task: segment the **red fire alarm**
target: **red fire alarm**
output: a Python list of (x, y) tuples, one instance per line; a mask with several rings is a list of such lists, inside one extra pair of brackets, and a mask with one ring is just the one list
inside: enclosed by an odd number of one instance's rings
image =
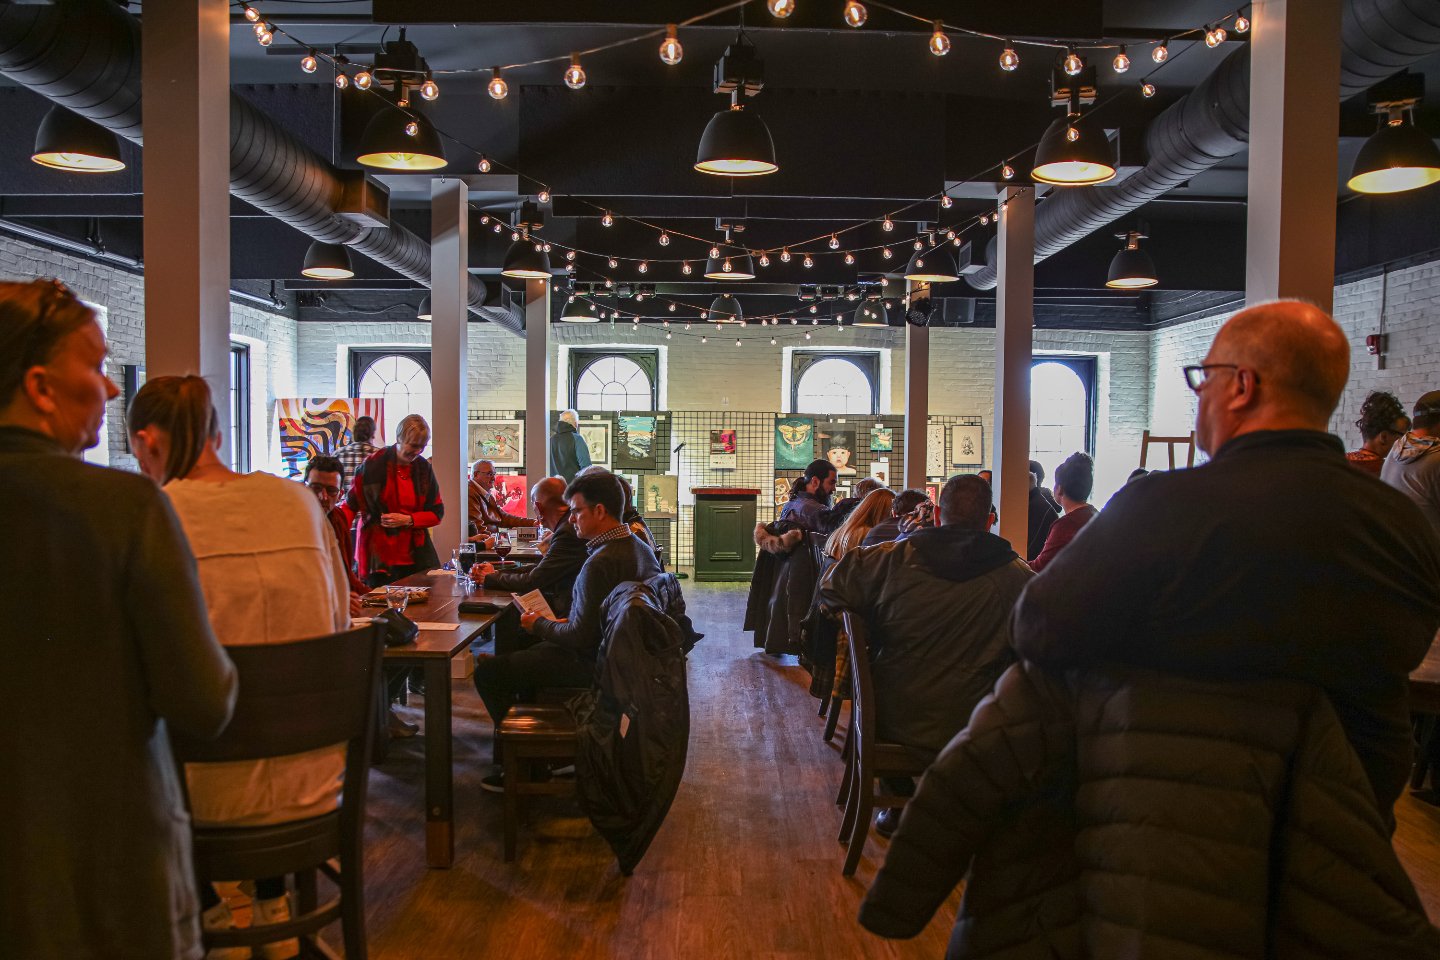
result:
[(1365, 341), (1368, 354), (1372, 356), (1377, 356), (1383, 353), (1384, 349), (1384, 335), (1380, 334), (1372, 334), (1366, 336)]

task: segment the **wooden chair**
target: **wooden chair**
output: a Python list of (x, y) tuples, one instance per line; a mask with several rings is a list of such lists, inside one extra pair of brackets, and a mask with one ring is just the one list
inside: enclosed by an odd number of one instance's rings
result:
[[(574, 792), (574, 779), (558, 779), (547, 776), (549, 767), (558, 761), (574, 761), (577, 750), (577, 726), (569, 708), (562, 704), (518, 704), (511, 707), (497, 730), (504, 774), (503, 844), (505, 862), (513, 862), (516, 856), (521, 810), (521, 798), (536, 795), (563, 795)], [(535, 777), (535, 770), (542, 766), (546, 769), (546, 777)]]
[[(1417, 751), (1410, 786), (1413, 791), (1423, 788), (1427, 776), (1435, 766), (1440, 749), (1440, 635), (1438, 635), (1426, 657), (1409, 677), (1409, 706), (1413, 720)], [(1432, 786), (1440, 786), (1440, 778), (1432, 778)]]
[[(239, 693), (232, 720), (224, 732), (214, 740), (193, 739), (171, 730), (172, 750), (178, 764), (247, 761), (284, 757), (338, 744), (346, 745), (342, 800), (336, 811), (305, 820), (257, 827), (192, 827), (193, 859), (198, 884), (294, 874), (297, 913), (289, 922), (204, 933), (204, 948), (245, 947), (300, 937), (314, 953), (333, 955), (316, 934), (334, 921), (341, 921), (346, 958), (363, 960), (366, 955), (363, 894), (362, 847), (369, 759), (381, 686), (382, 628), (374, 623), (351, 631), (289, 643), (227, 647), (239, 675)], [(338, 888), (338, 897), (317, 906), (316, 870), (325, 873)]]
[(1192, 430), (1187, 436), (1169, 437), (1152, 436), (1148, 429), (1142, 432), (1142, 443), (1139, 467), (1146, 468), (1149, 447), (1153, 445), (1166, 444), (1170, 471), (1177, 468), (1176, 446), (1185, 446), (1187, 450), (1185, 466), (1188, 468), (1193, 467), (1195, 455), (1195, 434)]
[(883, 778), (919, 777), (935, 758), (933, 753), (879, 740), (876, 734), (875, 703), (868, 651), (868, 634), (864, 618), (845, 610), (842, 615), (843, 630), (848, 639), (853, 699), (848, 743), (850, 752), (846, 775), (848, 786), (845, 814), (838, 840), (849, 845), (842, 872), (846, 877), (854, 874), (868, 837), (872, 814), (877, 804), (890, 807), (904, 806), (910, 798), (885, 791), (879, 781)]

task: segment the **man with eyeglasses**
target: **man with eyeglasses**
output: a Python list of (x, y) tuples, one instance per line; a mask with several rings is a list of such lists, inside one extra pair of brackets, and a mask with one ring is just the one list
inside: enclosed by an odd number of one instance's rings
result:
[[(1203, 362), (1183, 370), (1198, 398), (1197, 441), (1212, 460), (1194, 469), (1155, 473), (1120, 490), (1086, 529), (1030, 584), (1013, 613), (1014, 643), (1021, 656), (1054, 669), (1114, 662), (1204, 678), (1279, 678), (1313, 683), (1326, 691), (1372, 785), (1379, 810), (1388, 819), (1410, 770), (1413, 750), (1407, 708), (1407, 674), (1421, 662), (1440, 623), (1440, 544), (1411, 501), (1350, 467), (1340, 440), (1326, 431), (1349, 374), (1350, 344), (1332, 317), (1310, 304), (1284, 300), (1243, 310), (1222, 326)], [(1375, 597), (1387, 598), (1386, 616), (1374, 617)]]
[(341, 556), (344, 560), (350, 588), (350, 608), (352, 616), (361, 616), (363, 595), (370, 589), (356, 575), (353, 568), (354, 555), (353, 528), (354, 518), (343, 502), (343, 465), (337, 456), (320, 456), (310, 459), (304, 474), (304, 482), (315, 496), (332, 527)]

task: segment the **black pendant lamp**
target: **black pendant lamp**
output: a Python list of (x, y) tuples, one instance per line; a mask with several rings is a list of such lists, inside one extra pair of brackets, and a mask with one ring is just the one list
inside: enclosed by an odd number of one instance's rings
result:
[(882, 300), (873, 301), (863, 301), (855, 312), (853, 325), (859, 327), (889, 327), (888, 309)]
[(743, 311), (737, 298), (727, 293), (715, 297), (708, 310), (707, 319), (712, 322), (719, 323), (738, 323), (743, 322)]
[(543, 244), (534, 240), (525, 232), (512, 243), (505, 257), (501, 272), (503, 276), (520, 279), (537, 279), (544, 280), (551, 278), (551, 268), (548, 254), (544, 249)]
[(349, 252), (345, 244), (329, 243), (317, 240), (312, 242), (307, 250), (302, 271), (303, 276), (314, 279), (335, 280), (352, 278), (354, 274), (353, 266)]
[(729, 109), (718, 112), (711, 118), (701, 138), (694, 168), (700, 172), (715, 175), (740, 177), (765, 175), (778, 171), (773, 140), (766, 124), (756, 113), (746, 109), (738, 97)]
[(125, 169), (126, 165), (121, 158), (118, 138), (110, 131), (91, 120), (58, 105), (51, 108), (42, 120), (37, 130), (32, 160), (47, 167), (81, 173), (113, 172)]
[(724, 280), (748, 280), (756, 278), (752, 255), (748, 251), (733, 254), (724, 252), (718, 257), (708, 258), (704, 275), (707, 279)]
[(430, 322), (433, 318), (431, 298), (428, 293), (422, 300), (419, 308), (417, 312), (417, 320)]
[(593, 301), (575, 297), (568, 301), (562, 310), (560, 320), (564, 322), (577, 323), (600, 323), (600, 311)]
[(1063, 186), (1092, 185), (1114, 179), (1116, 173), (1113, 150), (1103, 129), (1078, 112), (1052, 121), (1038, 145), (1032, 177), (1035, 181)]
[(1153, 286), (1158, 283), (1155, 266), (1150, 255), (1139, 247), (1139, 240), (1147, 236), (1141, 229), (1116, 235), (1125, 241), (1124, 246), (1116, 254), (1111, 262), (1106, 283), (1106, 287), (1118, 289), (1139, 289)]
[(904, 272), (905, 279), (913, 282), (940, 283), (958, 281), (959, 275), (954, 257), (950, 255), (944, 246), (937, 246), (932, 249), (916, 251), (912, 256)]
[(371, 119), (361, 138), (357, 159), (361, 165), (388, 170), (434, 170), (447, 166), (440, 135), (424, 116), (407, 112), (393, 106), (386, 106)]
[(1440, 182), (1440, 147), (1412, 122), (1406, 122), (1402, 111), (1398, 110), (1387, 119), (1383, 119), (1379, 130), (1365, 142), (1355, 160), (1347, 186), (1360, 193), (1384, 194), (1408, 191)]

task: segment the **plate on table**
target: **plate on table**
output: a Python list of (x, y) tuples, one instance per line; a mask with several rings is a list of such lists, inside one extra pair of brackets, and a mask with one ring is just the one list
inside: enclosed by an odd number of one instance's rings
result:
[[(407, 586), (403, 588), (409, 595), (408, 604), (417, 604), (427, 602), (430, 598), (431, 588), (427, 586)], [(364, 596), (363, 603), (369, 606), (387, 606), (386, 594), (388, 587), (379, 587)]]

